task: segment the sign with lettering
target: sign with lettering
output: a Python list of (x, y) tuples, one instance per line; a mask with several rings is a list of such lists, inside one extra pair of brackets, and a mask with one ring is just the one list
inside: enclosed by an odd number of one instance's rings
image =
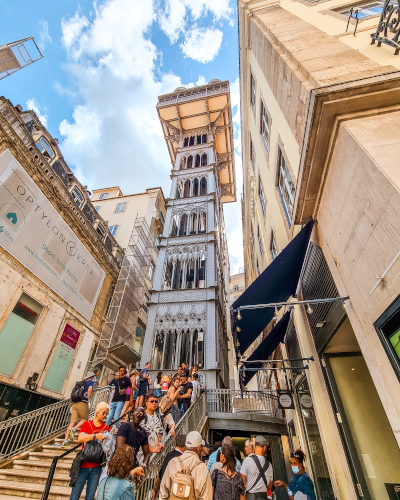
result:
[(293, 398), (290, 392), (286, 391), (278, 391), (278, 405), (280, 409), (285, 409), (285, 410), (289, 409), (293, 409), (295, 408)]
[(105, 273), (64, 220), (58, 213), (24, 169), (10, 152), (7, 150), (0, 154), (0, 245), (5, 249), (87, 319), (90, 320), (104, 279)]

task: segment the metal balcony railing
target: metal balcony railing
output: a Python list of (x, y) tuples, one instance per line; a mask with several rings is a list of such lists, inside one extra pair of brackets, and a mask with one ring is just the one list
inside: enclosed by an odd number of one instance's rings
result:
[(191, 431), (196, 430), (200, 431), (206, 414), (206, 396), (204, 392), (191, 407), (182, 417), (176, 426), (174, 437), (169, 437), (167, 441), (165, 442), (163, 450), (153, 458), (146, 470), (146, 478), (137, 488), (135, 496), (136, 500), (144, 500), (148, 498), (149, 493), (153, 488), (155, 480), (158, 475), (165, 458), (167, 454), (175, 449), (176, 445), (176, 437), (180, 434), (187, 434)]
[(273, 417), (277, 415), (278, 405), (278, 398), (275, 392), (246, 391), (223, 389), (207, 390), (207, 413), (233, 413), (237, 414), (256, 413)]
[[(65, 430), (70, 421), (70, 411), (72, 402), (69, 398), (47, 406), (4, 421), (0, 423), (0, 464), (23, 452), (25, 450), (40, 442), (53, 437)], [(94, 390), (89, 402), (89, 406), (90, 418), (92, 418), (97, 404), (104, 401), (108, 403), (111, 392), (111, 388), (107, 386)]]

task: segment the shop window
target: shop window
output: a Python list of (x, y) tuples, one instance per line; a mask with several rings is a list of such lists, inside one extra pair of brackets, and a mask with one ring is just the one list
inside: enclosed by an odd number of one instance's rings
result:
[(261, 101), (261, 105), (260, 126), (260, 132), (266, 152), (267, 154), (269, 150), (269, 133), (270, 135), (269, 118), (267, 112), (267, 110), (263, 102), (264, 101)]
[(103, 238), (105, 237), (106, 233), (106, 231), (102, 224), (99, 223), (97, 226), (96, 230), (99, 235)]
[(109, 193), (101, 193), (99, 199), (102, 200), (108, 198)]
[(250, 102), (253, 109), (254, 112), (256, 108), (256, 83), (252, 73), (250, 71)]
[(285, 213), (289, 226), (291, 226), (291, 222), (293, 210), (295, 195), (295, 186), (290, 175), (287, 165), (281, 150), (279, 150), (279, 167), (278, 188), (281, 199)]
[(114, 236), (115, 236), (119, 226), (117, 225), (112, 225), (114, 226), (109, 226), (110, 233)]
[(254, 147), (252, 140), (250, 140), (250, 152), (251, 160), (253, 171), (255, 171), (256, 163), (256, 159)]
[(76, 186), (72, 189), (71, 194), (71, 195), (74, 201), (78, 207), (79, 208), (81, 209), (84, 203), (84, 197), (78, 188)]
[(47, 160), (47, 161), (51, 160), (54, 156), (54, 153), (51, 147), (45, 137), (41, 137), (36, 143), (36, 145), (39, 150), (42, 154)]
[(262, 211), (262, 212), (265, 217), (266, 203), (266, 199), (261, 180), (260, 176), (259, 178), (259, 196), (260, 204)]
[(274, 232), (271, 228), (270, 241), (270, 251), (272, 259), (275, 259), (279, 253), (275, 237)]
[(126, 207), (127, 203), (125, 202), (123, 203), (118, 203), (116, 209), (115, 208), (115, 213), (124, 212), (125, 212)]
[(26, 294), (22, 293), (17, 303), (0, 332), (0, 341), (1, 345), (0, 354), (0, 373), (7, 376), (12, 376), (13, 373), (26, 346), (43, 309), (43, 306)]

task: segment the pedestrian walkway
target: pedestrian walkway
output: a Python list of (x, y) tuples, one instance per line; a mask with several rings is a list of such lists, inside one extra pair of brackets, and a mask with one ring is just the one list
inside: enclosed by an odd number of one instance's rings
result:
[[(68, 450), (52, 444), (56, 443), (60, 445), (63, 441), (63, 434), (60, 437), (51, 441), (47, 445), (43, 445), (36, 450), (28, 452), (20, 459), (13, 460), (12, 464), (12, 468), (0, 469), (0, 500), (14, 500), (22, 498), (20, 497), (39, 499), (42, 497), (43, 491), (49, 472), (53, 457)], [(71, 494), (69, 471), (77, 451), (74, 451), (58, 462), (56, 470), (50, 491), (49, 500), (68, 500)], [(70, 444), (72, 448), (77, 445), (78, 441), (76, 440)], [(80, 495), (83, 499), (85, 491)]]

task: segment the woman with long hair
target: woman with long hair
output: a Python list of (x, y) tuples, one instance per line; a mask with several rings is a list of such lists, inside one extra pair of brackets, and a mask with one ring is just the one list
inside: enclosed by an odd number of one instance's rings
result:
[(297, 492), (299, 492), (306, 496), (310, 500), (316, 500), (314, 485), (311, 479), (305, 470), (304, 464), (306, 457), (305, 453), (299, 449), (291, 453), (290, 460), (293, 473), (292, 479), (290, 480), (289, 485), (284, 482), (279, 480), (274, 483), (275, 487), (282, 487), (286, 488), (290, 500), (293, 500)]
[(142, 467), (133, 468), (134, 460), (134, 454), (131, 446), (124, 444), (117, 449), (108, 466), (108, 477), (103, 478), (99, 486), (97, 494), (97, 500), (135, 500), (135, 496), (133, 484), (128, 478), (135, 475), (143, 477), (144, 475), (144, 471)]
[(161, 371), (157, 374), (157, 376), (154, 383), (154, 395), (158, 398), (160, 398), (162, 394), (161, 391), (161, 386), (163, 374)]
[(169, 387), (167, 395), (172, 401), (175, 405), (175, 403), (178, 398), (180, 394), (180, 385), (181, 387), (180, 378), (177, 376), (172, 379), (172, 382), (170, 387)]
[(220, 456), (221, 468), (215, 468), (212, 473), (211, 478), (213, 489), (213, 500), (225, 500), (229, 498), (231, 500), (245, 500), (245, 488), (243, 479), (241, 474), (236, 471), (236, 462), (234, 448), (230, 445), (226, 444), (222, 444)]

